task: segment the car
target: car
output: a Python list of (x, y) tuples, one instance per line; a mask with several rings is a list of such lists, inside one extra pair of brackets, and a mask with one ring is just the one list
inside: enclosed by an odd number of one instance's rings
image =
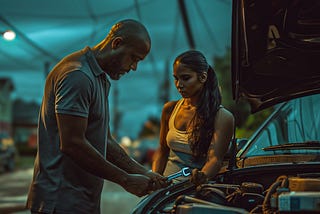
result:
[(7, 134), (1, 133), (0, 136), (0, 167), (6, 171), (13, 171), (15, 168), (15, 162), (16, 152), (16, 148), (14, 144), (14, 140)]
[(180, 214), (199, 213), (203, 214), (210, 213), (320, 213), (320, 110), (320, 75), (319, 71), (320, 47), (320, 1), (291, 0), (232, 0), (232, 55), (231, 70), (233, 95), (235, 100), (246, 98), (250, 104), (252, 114), (274, 106), (274, 111), (255, 132), (249, 139), (239, 139), (233, 138), (226, 158), (227, 166), (221, 169), (215, 179), (198, 186), (193, 185), (188, 180), (173, 184), (168, 187), (154, 192), (143, 198), (134, 209), (132, 213), (171, 213)]
[(128, 146), (126, 150), (128, 151), (129, 156), (130, 156), (141, 164), (145, 165), (146, 167), (151, 168), (152, 160), (153, 160), (153, 156), (158, 147), (159, 143), (158, 141), (159, 141), (157, 136), (151, 136), (153, 137), (148, 137), (140, 138), (135, 140)]

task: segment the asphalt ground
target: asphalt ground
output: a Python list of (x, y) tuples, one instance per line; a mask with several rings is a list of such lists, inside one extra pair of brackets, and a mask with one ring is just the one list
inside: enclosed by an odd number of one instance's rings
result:
[(10, 213), (14, 213), (25, 210), (26, 195), (27, 195), (29, 184), (30, 184), (33, 170), (31, 167), (27, 169), (20, 169), (13, 172), (1, 172), (0, 177), (0, 213), (3, 214)]
[[(29, 167), (31, 168), (18, 169), (13, 172), (0, 172), (0, 214), (23, 214), (30, 213), (30, 211), (25, 209), (25, 205), (27, 197), (28, 188), (32, 178), (33, 168)], [(109, 181), (105, 181), (104, 187), (101, 198), (101, 208), (102, 214), (130, 214), (133, 209), (138, 203), (141, 199), (136, 196), (126, 192), (122, 187)]]

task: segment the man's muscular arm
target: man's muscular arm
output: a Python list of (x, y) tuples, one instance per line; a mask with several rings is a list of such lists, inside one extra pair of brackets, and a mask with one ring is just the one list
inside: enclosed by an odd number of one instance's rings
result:
[(148, 191), (150, 179), (146, 176), (138, 174), (129, 174), (125, 171), (105, 159), (90, 143), (85, 137), (85, 133), (87, 125), (87, 118), (82, 117), (63, 114), (56, 114), (59, 132), (60, 134), (60, 149), (63, 153), (69, 157), (77, 164), (83, 169), (90, 173), (94, 175), (111, 181), (116, 183), (120, 185), (127, 191), (138, 196), (144, 196)]
[(107, 159), (114, 164), (128, 173), (136, 173), (145, 175), (152, 179), (152, 183), (151, 181), (152, 186), (149, 187), (149, 190), (152, 191), (157, 190), (157, 189), (166, 187), (171, 184), (171, 181), (168, 181), (166, 177), (164, 177), (159, 174), (147, 169), (135, 160), (129, 156), (127, 154), (111, 135), (109, 129), (109, 135), (107, 149)]
[(129, 156), (128, 155), (112, 136), (109, 129), (108, 139), (107, 150), (107, 160), (111, 162), (128, 173), (134, 173), (145, 174), (149, 171), (147, 169), (135, 160)]

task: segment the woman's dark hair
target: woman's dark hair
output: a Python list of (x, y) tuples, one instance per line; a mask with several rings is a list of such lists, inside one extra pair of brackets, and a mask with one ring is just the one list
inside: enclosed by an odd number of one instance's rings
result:
[(212, 67), (208, 64), (206, 59), (204, 55), (200, 52), (195, 50), (189, 50), (179, 55), (175, 60), (175, 62), (179, 61), (181, 63), (185, 66), (189, 68), (200, 75), (204, 72), (207, 72), (207, 79), (200, 95), (195, 114), (192, 120), (189, 125), (192, 127), (188, 130), (192, 130), (188, 138), (190, 147), (194, 157), (196, 161), (198, 158), (207, 156), (207, 151), (211, 142), (212, 136), (214, 132), (214, 122), (216, 114), (221, 103), (221, 94), (219, 89), (218, 80), (216, 75)]

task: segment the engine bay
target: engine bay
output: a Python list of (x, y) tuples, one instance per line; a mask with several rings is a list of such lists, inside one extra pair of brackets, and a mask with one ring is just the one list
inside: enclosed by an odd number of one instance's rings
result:
[[(133, 213), (152, 213), (163, 214), (167, 213), (176, 214), (190, 214), (199, 213), (203, 214), (210, 213), (261, 213), (265, 214), (272, 213), (320, 213), (320, 173), (304, 173), (293, 175), (280, 175), (268, 186), (262, 183), (252, 182), (242, 182), (238, 184), (230, 183), (219, 183), (219, 181), (210, 181), (209, 183), (196, 186), (192, 185), (189, 181), (185, 181), (175, 184), (164, 190), (153, 193), (144, 199)], [(139, 211), (139, 207), (144, 209)]]

